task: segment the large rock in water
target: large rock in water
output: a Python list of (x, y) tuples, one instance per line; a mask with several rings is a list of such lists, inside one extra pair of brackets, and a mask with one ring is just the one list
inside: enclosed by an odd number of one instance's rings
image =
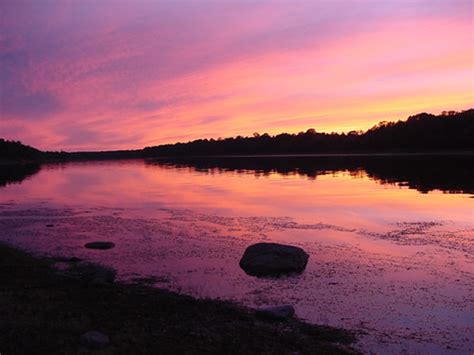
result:
[(246, 250), (240, 262), (240, 267), (248, 274), (254, 276), (277, 276), (290, 273), (301, 273), (306, 267), (309, 256), (304, 250), (298, 247), (273, 243), (260, 243), (249, 246)]

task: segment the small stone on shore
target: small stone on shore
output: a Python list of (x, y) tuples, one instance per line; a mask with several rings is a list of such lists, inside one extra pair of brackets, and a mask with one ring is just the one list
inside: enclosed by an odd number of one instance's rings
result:
[(54, 257), (53, 259), (58, 262), (62, 262), (67, 263), (71, 262), (74, 263), (82, 261), (83, 260), (77, 257), (73, 256), (71, 257)]
[(85, 248), (92, 249), (104, 250), (113, 248), (116, 245), (112, 242), (101, 241), (98, 241), (94, 242), (86, 243), (84, 246)]
[(80, 338), (82, 345), (92, 349), (100, 349), (104, 348), (110, 344), (110, 340), (108, 336), (107, 335), (97, 331), (89, 331), (83, 334), (82, 334)]
[(109, 284), (115, 282), (116, 272), (114, 269), (95, 264), (89, 263), (76, 263), (64, 269), (59, 271), (58, 273), (63, 276), (69, 278), (80, 280), (80, 281), (95, 284)]
[(258, 308), (256, 312), (257, 317), (264, 319), (273, 320), (284, 320), (293, 317), (295, 312), (294, 308), (290, 305), (284, 305), (280, 306), (270, 306)]

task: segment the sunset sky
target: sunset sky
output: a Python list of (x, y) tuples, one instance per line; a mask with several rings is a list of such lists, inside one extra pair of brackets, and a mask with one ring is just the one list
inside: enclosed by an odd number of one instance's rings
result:
[(0, 137), (19, 140), (45, 150), (87, 150), (133, 148), (194, 139), (264, 133), (297, 132), (311, 127), (319, 131), (347, 131), (367, 128), (382, 120), (398, 120), (419, 112), (439, 113), (444, 110), (460, 110), (472, 107), (474, 102), (474, 75), (473, 4), (472, 0), (418, 1), (335, 0), (277, 1), (197, 1), (87, 0), (81, 1), (5, 0), (0, 3), (1, 112)]

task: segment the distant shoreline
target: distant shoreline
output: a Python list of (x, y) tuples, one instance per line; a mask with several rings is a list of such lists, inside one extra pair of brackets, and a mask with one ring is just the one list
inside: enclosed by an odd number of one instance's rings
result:
[(145, 160), (200, 159), (227, 158), (290, 158), (331, 157), (399, 157), (434, 156), (474, 156), (474, 151), (459, 150), (461, 151), (432, 151), (402, 152), (398, 151), (390, 152), (351, 152), (329, 153), (286, 154), (243, 154), (199, 155), (187, 155), (149, 156), (142, 156), (134, 154), (130, 156), (124, 155), (116, 156), (112, 156), (108, 153), (115, 152), (115, 151), (106, 152), (107, 154), (103, 154), (103, 152), (86, 152), (88, 153), (78, 152), (66, 153), (65, 157), (56, 158), (20, 159), (16, 160), (12, 159), (0, 159), (0, 166), (5, 165), (30, 164), (39, 164), (58, 163), (80, 161), (88, 161), (127, 160)]
[(432, 152), (377, 152), (372, 153), (368, 152), (338, 153), (319, 153), (297, 154), (246, 154), (240, 155), (236, 154), (222, 155), (210, 155), (168, 156), (146, 157), (144, 159), (176, 158), (250, 158), (254, 157), (269, 158), (299, 157), (328, 157), (363, 156), (361, 157), (370, 156), (429, 156), (452, 155), (474, 155), (474, 151), (436, 151)]

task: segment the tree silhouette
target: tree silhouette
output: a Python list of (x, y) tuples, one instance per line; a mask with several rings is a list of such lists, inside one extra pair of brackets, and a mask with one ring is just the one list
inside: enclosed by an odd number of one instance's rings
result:
[(390, 122), (383, 121), (365, 132), (353, 131), (346, 134), (330, 133), (321, 133), (312, 128), (297, 134), (284, 133), (272, 136), (266, 133), (262, 134), (254, 133), (252, 137), (243, 137), (239, 136), (216, 140), (200, 139), (185, 143), (169, 144), (145, 148), (143, 152), (145, 157), (162, 156), (236, 155), (275, 154), (296, 154), (362, 152), (388, 152), (460, 150), (474, 150), (474, 108), (461, 112), (450, 111), (437, 116), (431, 114), (423, 113), (409, 117), (406, 121)]

